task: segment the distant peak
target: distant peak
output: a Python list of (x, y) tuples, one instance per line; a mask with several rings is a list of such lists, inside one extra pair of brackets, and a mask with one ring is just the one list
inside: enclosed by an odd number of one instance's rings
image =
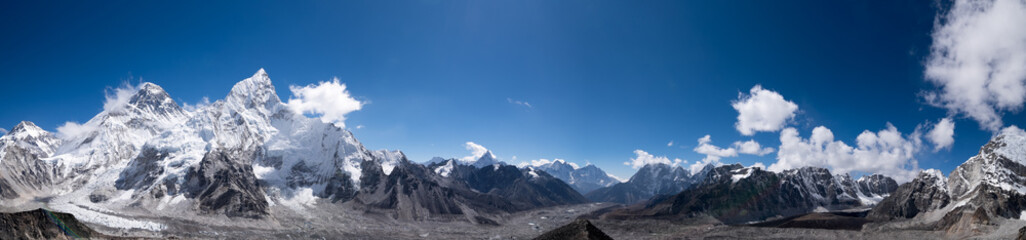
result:
[(254, 77), (260, 76), (267, 77), (267, 74), (264, 68), (260, 68), (254, 75)]
[(22, 121), (9, 131), (6, 135), (9, 136), (13, 136), (16, 138), (37, 137), (49, 134), (50, 133), (42, 129), (33, 123), (29, 121)]
[(10, 133), (14, 133), (30, 131), (44, 131), (32, 122), (28, 121), (22, 121), (9, 131)]

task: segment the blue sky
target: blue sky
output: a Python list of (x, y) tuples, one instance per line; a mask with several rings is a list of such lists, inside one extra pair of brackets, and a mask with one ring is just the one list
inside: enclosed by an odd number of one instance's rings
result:
[[(885, 129), (889, 122), (904, 135), (949, 116), (955, 121), (953, 146), (937, 151), (928, 143), (913, 153), (919, 168), (938, 168), (947, 173), (976, 153), (995, 131), (982, 128), (978, 120), (931, 102), (924, 97), (939, 87), (923, 75), (929, 59), (936, 17), (952, 6), (925, 1), (753, 1), (744, 3), (713, 1), (331, 1), (295, 3), (277, 2), (152, 2), (124, 1), (48, 3), (18, 0), (0, 8), (0, 103), (0, 127), (8, 129), (25, 119), (52, 131), (68, 121), (84, 122), (103, 109), (104, 89), (140, 79), (162, 85), (179, 103), (197, 103), (204, 97), (223, 99), (234, 83), (265, 67), (283, 100), (290, 98), (289, 85), (305, 86), (338, 77), (355, 99), (366, 103), (361, 110), (347, 114), (345, 123), (369, 149), (402, 149), (413, 161), (424, 161), (434, 156), (461, 157), (470, 154), (463, 144), (469, 141), (485, 146), (507, 163), (558, 158), (581, 164), (592, 163), (624, 179), (636, 171), (623, 163), (637, 157), (635, 150), (695, 163), (706, 156), (695, 151), (701, 137), (711, 135), (712, 144), (725, 149), (735, 141), (755, 140), (765, 147), (780, 148), (780, 131), (766, 131), (745, 137), (735, 126), (739, 113), (731, 104), (758, 84), (799, 106), (784, 128), (794, 127), (802, 138), (809, 138), (815, 126), (826, 126), (835, 138), (854, 147), (858, 134)], [(721, 158), (720, 163), (776, 163), (776, 152), (762, 156), (746, 154)], [(1020, 110), (1002, 110), (1003, 125), (1026, 125)]]

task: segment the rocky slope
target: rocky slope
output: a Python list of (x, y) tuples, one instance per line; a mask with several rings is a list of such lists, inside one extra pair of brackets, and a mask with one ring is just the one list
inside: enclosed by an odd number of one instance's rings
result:
[(658, 195), (669, 195), (676, 194), (689, 187), (702, 177), (712, 167), (708, 167), (701, 172), (697, 173), (693, 176), (683, 167), (664, 164), (650, 164), (644, 166), (640, 169), (626, 182), (618, 183), (608, 187), (597, 189), (586, 194), (587, 199), (597, 202), (613, 202), (627, 204), (632, 204), (647, 200)]
[(676, 195), (656, 197), (647, 204), (609, 213), (604, 217), (613, 218), (691, 218), (701, 216), (710, 216), (730, 225), (764, 220), (774, 217), (788, 217), (820, 210), (845, 209), (875, 204), (872, 199), (882, 198), (894, 190), (897, 184), (891, 178), (875, 176), (867, 176), (853, 182), (848, 175), (832, 175), (827, 169), (808, 167), (790, 170), (780, 173), (769, 172), (757, 167), (744, 167), (738, 164), (713, 167), (701, 181)]
[(581, 194), (586, 194), (596, 189), (611, 186), (621, 182), (596, 166), (590, 164), (582, 167), (567, 162), (561, 159), (557, 159), (549, 163), (531, 166), (532, 168), (543, 171), (553, 176), (562, 180), (571, 186)]
[(53, 212), (42, 209), (35, 209), (37, 210), (13, 213), (0, 213), (0, 239), (88, 239), (96, 237), (102, 237), (91, 229), (80, 222), (73, 216), (69, 214), (57, 212)]
[(898, 192), (887, 199), (870, 213), (871, 217), (879, 219), (919, 219), (927, 224), (931, 224), (936, 228), (959, 234), (972, 234), (982, 226), (987, 225), (997, 218), (1012, 219), (1019, 219), (1026, 216), (1026, 162), (1026, 132), (1012, 125), (1002, 130), (980, 149), (979, 153), (960, 165), (946, 178), (937, 170), (922, 173), (914, 180), (901, 186)]
[(547, 232), (534, 239), (536, 240), (612, 240), (612, 238), (607, 235), (586, 219), (577, 219), (577, 220), (558, 228)]

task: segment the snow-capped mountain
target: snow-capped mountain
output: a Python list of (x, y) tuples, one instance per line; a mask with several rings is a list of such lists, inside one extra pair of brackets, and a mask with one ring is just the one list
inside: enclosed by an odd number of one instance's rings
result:
[(432, 161), (427, 167), (440, 176), (458, 184), (464, 184), (475, 191), (500, 196), (510, 201), (516, 209), (528, 209), (537, 207), (589, 202), (586, 198), (565, 182), (543, 171), (530, 167), (520, 168), (499, 162), (481, 167), (477, 167), (475, 163), (490, 162), (487, 158), (492, 158), (490, 154), (485, 154), (480, 160), (466, 164), (456, 159), (445, 160), (440, 162)]
[[(161, 87), (152, 83), (143, 83), (131, 90), (120, 90), (105, 103), (104, 110), (84, 124), (74, 124), (58, 138), (28, 122), (21, 123), (0, 139), (0, 204), (9, 207), (38, 200), (56, 210), (72, 213), (86, 221), (119, 228), (163, 229), (163, 224), (126, 218), (133, 215), (153, 219), (242, 217), (257, 219), (273, 218), (282, 211), (304, 211), (322, 204), (338, 204), (399, 219), (413, 220), (426, 218), (464, 220), (476, 223), (490, 223), (493, 216), (539, 207), (587, 201), (569, 186), (543, 172), (506, 166), (489, 152), (469, 165), (453, 164), (455, 174), (441, 174), (437, 169), (410, 162), (401, 151), (369, 151), (347, 129), (293, 112), (278, 96), (266, 72), (261, 69), (253, 75), (235, 84), (225, 98), (196, 108), (183, 109)], [(461, 171), (462, 167), (470, 167), (471, 171)]]
[(608, 214), (609, 217), (618, 218), (645, 216), (662, 218), (671, 217), (692, 217), (702, 215), (711, 216), (725, 223), (733, 224), (764, 220), (779, 216), (787, 217), (819, 210), (837, 210), (865, 206), (871, 206), (898, 187), (893, 179), (878, 175), (867, 176), (853, 181), (849, 175), (832, 175), (827, 169), (810, 167), (788, 170), (781, 173), (768, 172), (758, 167), (744, 167), (739, 164), (733, 164), (709, 168), (703, 171), (705, 176), (683, 191), (674, 195), (655, 196), (647, 205), (636, 208), (630, 208)]
[(934, 170), (922, 172), (911, 182), (905, 184), (893, 195), (885, 200), (883, 204), (874, 209), (870, 216), (879, 219), (910, 218), (920, 218), (926, 221), (934, 221), (935, 227), (953, 232), (963, 232), (972, 230), (981, 225), (985, 225), (992, 218), (1007, 218), (1018, 219), (1026, 217), (1026, 132), (1013, 125), (1002, 130), (980, 149), (979, 153), (960, 165), (946, 178), (938, 171)]
[(38, 127), (31, 122), (23, 121), (0, 138), (0, 204), (7, 199), (16, 199), (24, 195), (33, 195), (38, 192), (48, 191), (54, 179), (54, 175), (51, 165), (37, 159), (49, 157), (55, 152), (61, 141), (50, 133)]
[(712, 166), (707, 166), (703, 171), (692, 176), (687, 170), (680, 166), (674, 166), (666, 164), (648, 164), (639, 169), (627, 182), (619, 183), (606, 187), (597, 189), (586, 194), (590, 200), (598, 202), (614, 202), (628, 204), (632, 204), (649, 199), (658, 195), (669, 195), (676, 194), (694, 184), (696, 180), (700, 180)]
[(921, 171), (911, 182), (903, 184), (889, 197), (882, 200), (868, 215), (869, 218), (883, 220), (888, 220), (902, 218), (912, 218), (920, 213), (939, 209), (949, 204), (951, 200), (948, 190), (947, 179), (939, 170), (933, 169)]
[(571, 186), (580, 193), (585, 194), (591, 191), (599, 188), (611, 186), (621, 182), (599, 168), (590, 164), (586, 166), (582, 167), (567, 162), (561, 159), (556, 159), (554, 161), (542, 164), (529, 166), (531, 168), (543, 171), (553, 176), (562, 180)]

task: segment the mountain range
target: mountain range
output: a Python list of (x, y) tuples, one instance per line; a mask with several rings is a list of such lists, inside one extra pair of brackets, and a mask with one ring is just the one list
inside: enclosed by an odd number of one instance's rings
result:
[(1008, 126), (947, 177), (937, 170), (925, 170), (910, 182), (899, 185), (894, 179), (874, 173), (855, 179), (847, 174), (833, 174), (826, 168), (806, 167), (776, 172), (737, 164), (709, 165), (693, 173), (678, 165), (654, 164), (644, 165), (625, 183), (590, 164), (583, 167), (561, 160), (532, 165), (513, 166), (499, 160), (489, 151), (474, 159), (436, 158), (422, 164), (409, 160), (401, 150), (368, 150), (345, 128), (294, 112), (279, 98), (264, 69), (235, 84), (225, 98), (206, 105), (183, 108), (164, 89), (154, 83), (142, 83), (129, 92), (112, 97), (102, 111), (84, 124), (67, 124), (57, 135), (24, 120), (0, 138), (0, 205), (6, 209), (34, 209), (42, 207), (72, 214), (84, 222), (116, 228), (161, 231), (169, 226), (153, 219), (173, 219), (230, 225), (238, 219), (273, 222), (283, 216), (302, 215), (311, 210), (344, 209), (395, 221), (427, 221), (466, 222), (476, 225), (497, 225), (514, 213), (559, 206), (598, 202), (616, 202), (624, 206), (599, 213), (601, 219), (678, 219), (709, 217), (726, 224), (744, 224), (785, 218), (813, 212), (868, 210), (868, 218), (883, 222), (912, 220), (927, 228), (958, 232), (973, 232), (999, 219), (1026, 219), (1026, 131)]
[(493, 216), (538, 207), (587, 202), (585, 198), (564, 182), (544, 172), (518, 168), (496, 161), (490, 152), (478, 160), (476, 165), (455, 164), (452, 174), (440, 174), (438, 169), (411, 162), (401, 151), (369, 151), (346, 129), (291, 111), (279, 98), (266, 72), (262, 68), (251, 77), (236, 83), (224, 99), (190, 110), (183, 109), (158, 84), (142, 83), (127, 96), (105, 104), (104, 110), (85, 123), (59, 137), (28, 122), (21, 123), (0, 139), (0, 205), (7, 207), (42, 203), (56, 210), (72, 213), (84, 220), (128, 228), (158, 230), (165, 227), (158, 223), (134, 221), (119, 215), (139, 215), (177, 219), (191, 219), (222, 216), (257, 219), (274, 218), (275, 208), (304, 209), (328, 202), (383, 214), (392, 218), (413, 220), (434, 219), (464, 220), (489, 225)]

